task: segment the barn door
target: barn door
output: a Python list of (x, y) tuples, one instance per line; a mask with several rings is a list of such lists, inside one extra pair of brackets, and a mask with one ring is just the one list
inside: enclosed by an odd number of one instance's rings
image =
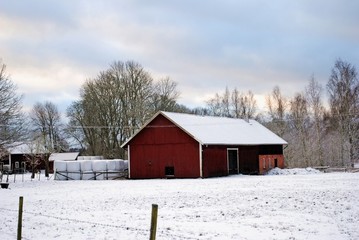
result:
[(238, 162), (238, 149), (227, 149), (227, 154), (228, 170), (228, 174), (237, 174), (239, 173)]

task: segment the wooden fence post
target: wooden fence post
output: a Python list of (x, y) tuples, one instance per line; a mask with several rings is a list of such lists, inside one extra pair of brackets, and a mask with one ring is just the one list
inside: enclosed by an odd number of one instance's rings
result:
[(151, 221), (150, 238), (150, 240), (155, 240), (156, 238), (157, 222), (158, 209), (158, 205), (156, 204), (152, 204), (152, 208)]
[(17, 240), (21, 240), (22, 236), (22, 221), (23, 205), (23, 198), (24, 197), (20, 196), (19, 201), (19, 206), (18, 221), (17, 238)]

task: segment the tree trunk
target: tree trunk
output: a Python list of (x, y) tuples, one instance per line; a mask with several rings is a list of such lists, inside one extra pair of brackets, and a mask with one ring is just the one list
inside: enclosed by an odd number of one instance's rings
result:
[(46, 155), (44, 160), (45, 166), (45, 177), (48, 178), (49, 176), (49, 160), (47, 156)]

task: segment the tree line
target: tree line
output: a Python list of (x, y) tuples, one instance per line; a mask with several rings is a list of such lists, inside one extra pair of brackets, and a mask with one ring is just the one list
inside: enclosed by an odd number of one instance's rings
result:
[[(64, 152), (76, 147), (86, 155), (101, 155), (107, 158), (125, 158), (125, 153), (120, 146), (151, 117), (159, 110), (235, 118), (255, 119), (266, 126), (289, 143), (285, 150), (287, 167), (325, 166), (350, 166), (359, 158), (359, 83), (357, 70), (352, 64), (338, 59), (335, 63), (325, 88), (312, 76), (303, 90), (290, 97), (284, 95), (279, 87), (275, 86), (266, 97), (266, 111), (259, 112), (253, 91), (242, 91), (237, 88), (231, 89), (225, 88), (224, 92), (216, 94), (205, 102), (204, 106), (192, 109), (178, 103), (179, 93), (177, 83), (168, 77), (156, 79), (139, 63), (132, 61), (116, 61), (95, 77), (87, 80), (81, 87), (79, 100), (72, 102), (66, 111), (67, 123), (64, 122), (56, 105), (49, 101), (36, 103), (28, 114), (22, 108), (22, 96), (17, 94), (17, 88), (6, 73), (6, 65), (0, 62), (0, 154), (5, 155), (7, 146), (15, 142), (30, 141), (33, 145), (34, 153), (42, 151), (50, 152)], [(328, 94), (328, 101), (324, 100), (325, 89)]]

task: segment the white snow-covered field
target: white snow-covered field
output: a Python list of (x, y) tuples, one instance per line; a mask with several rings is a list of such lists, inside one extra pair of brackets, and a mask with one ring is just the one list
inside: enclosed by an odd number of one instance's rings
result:
[(149, 239), (149, 234), (152, 204), (158, 204), (158, 218), (157, 239), (306, 239), (359, 239), (359, 173), (304, 174), (305, 171), (295, 171), (296, 175), (234, 176), (205, 179), (183, 179), (80, 181), (29, 180), (27, 175), (23, 183), (19, 175), (15, 184), (11, 177), (9, 189), (0, 189), (0, 239), (16, 239), (19, 195), (24, 197), (23, 229), (22, 227), (23, 239)]

